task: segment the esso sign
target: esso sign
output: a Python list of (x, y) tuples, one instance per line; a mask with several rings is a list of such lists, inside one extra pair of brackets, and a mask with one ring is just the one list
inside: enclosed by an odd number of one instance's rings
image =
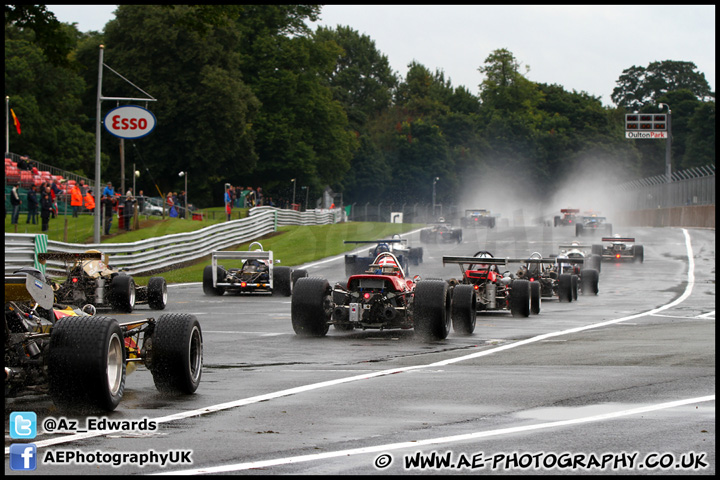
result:
[(156, 124), (156, 119), (153, 113), (146, 109), (141, 107), (131, 105), (118, 107), (108, 112), (104, 118), (104, 125), (107, 131), (116, 137), (128, 139), (134, 139), (142, 137), (150, 133), (154, 128)]

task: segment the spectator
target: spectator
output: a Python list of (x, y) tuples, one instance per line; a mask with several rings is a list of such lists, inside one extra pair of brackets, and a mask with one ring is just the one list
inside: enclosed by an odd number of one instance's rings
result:
[(255, 190), (251, 187), (247, 187), (248, 192), (247, 196), (245, 198), (245, 204), (246, 204), (248, 208), (254, 208), (256, 199), (255, 194)]
[(187, 218), (186, 213), (187, 208), (186, 203), (186, 194), (184, 190), (177, 196), (179, 208), (180, 218)]
[(28, 205), (28, 214), (26, 223), (37, 224), (37, 216), (38, 202), (38, 198), (35, 185), (31, 185), (30, 190), (27, 195)]
[(173, 193), (169, 192), (166, 198), (166, 202), (168, 213), (169, 216), (174, 218), (177, 217), (177, 212), (175, 208), (175, 203), (173, 199)]
[(114, 194), (110, 196), (103, 195), (101, 202), (103, 208), (104, 220), (104, 227), (105, 235), (109, 235), (113, 216), (113, 208), (116, 202)]
[(128, 191), (125, 197), (124, 206), (124, 226), (126, 231), (130, 231), (130, 226), (132, 218), (133, 218), (135, 201), (134, 197), (132, 195), (132, 190), (128, 190)]
[(257, 206), (261, 206), (264, 205), (264, 198), (261, 187), (257, 187), (256, 192), (257, 199), (256, 200), (256, 204)]
[(236, 190), (236, 196), (237, 196), (236, 200), (234, 204), (237, 207), (241, 208), (245, 208), (245, 198), (247, 194), (244, 187), (237, 187)]
[(83, 197), (81, 189), (78, 184), (74, 184), (70, 190), (71, 203), (72, 211), (72, 217), (77, 219), (79, 209), (83, 204)]
[(231, 220), (231, 216), (232, 206), (233, 199), (231, 191), (231, 186), (228, 184), (226, 184), (226, 189), (224, 197), (225, 207), (227, 216), (227, 220), (230, 221)]
[(23, 170), (30, 170), (31, 168), (29, 163), (28, 162), (28, 157), (26, 156), (21, 156), (18, 161), (17, 164), (18, 169)]
[(139, 213), (143, 213), (144, 209), (145, 198), (144, 195), (143, 190), (140, 190), (137, 199), (138, 205), (138, 209)]
[(42, 231), (45, 232), (49, 230), (49, 221), (53, 208), (53, 204), (51, 192), (51, 188), (47, 186), (41, 196), (40, 203), (40, 212), (42, 227)]
[(11, 220), (11, 224), (17, 225), (21, 206), (22, 202), (19, 193), (20, 184), (15, 184), (11, 191), (11, 197), (10, 201), (12, 208)]
[(114, 189), (112, 185), (112, 182), (107, 182), (107, 186), (103, 189), (102, 196), (104, 197), (108, 196), (113, 198), (115, 194)]
[(84, 197), (84, 201), (85, 207), (89, 210), (91, 214), (94, 214), (95, 206), (95, 198), (94, 198), (92, 189), (87, 188), (87, 192)]
[(82, 179), (80, 179), (79, 182), (79, 186), (81, 193), (82, 197), (84, 198), (87, 192), (87, 186), (85, 185), (85, 181)]
[(50, 196), (52, 201), (52, 205), (51, 214), (52, 218), (56, 218), (58, 209), (57, 206), (57, 195), (55, 191), (52, 187), (54, 186), (54, 182), (52, 182), (49, 187), (46, 188), (49, 189)]

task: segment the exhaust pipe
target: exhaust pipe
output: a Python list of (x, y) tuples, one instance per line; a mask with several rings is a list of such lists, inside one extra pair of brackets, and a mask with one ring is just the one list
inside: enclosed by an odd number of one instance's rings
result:
[(383, 310), (383, 315), (386, 320), (393, 320), (397, 316), (397, 312), (396, 311), (393, 307), (389, 306), (388, 306)]

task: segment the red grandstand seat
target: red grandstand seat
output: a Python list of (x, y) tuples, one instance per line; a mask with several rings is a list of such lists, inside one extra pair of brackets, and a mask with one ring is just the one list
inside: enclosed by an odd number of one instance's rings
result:
[(23, 187), (27, 188), (34, 184), (34, 177), (31, 172), (25, 170), (21, 170), (23, 171), (20, 171), (20, 182)]
[(18, 168), (13, 166), (6, 166), (5, 171), (5, 175), (8, 182), (19, 182), (20, 180), (20, 174)]

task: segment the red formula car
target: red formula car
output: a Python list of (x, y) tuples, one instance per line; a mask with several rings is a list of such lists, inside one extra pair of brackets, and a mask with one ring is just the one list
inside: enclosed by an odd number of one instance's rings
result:
[(416, 334), (426, 340), (437, 340), (447, 338), (450, 326), (450, 297), (448, 284), (441, 280), (431, 280), (421, 281), (419, 277), (407, 278), (396, 256), (390, 252), (384, 252), (379, 254), (364, 273), (351, 276), (345, 285), (338, 283), (332, 289), (326, 279), (309, 277), (297, 279), (291, 305), (291, 316), (293, 329), (298, 336), (325, 336), (331, 324), (338, 330), (369, 329), (415, 329)]

